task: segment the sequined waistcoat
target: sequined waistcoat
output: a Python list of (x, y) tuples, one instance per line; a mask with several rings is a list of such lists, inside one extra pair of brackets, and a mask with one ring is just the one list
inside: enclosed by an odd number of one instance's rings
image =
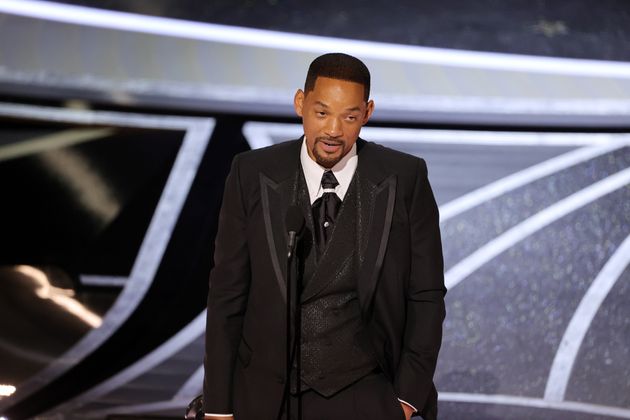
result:
[(330, 396), (364, 376), (378, 365), (366, 330), (362, 322), (357, 290), (357, 259), (355, 255), (356, 233), (356, 183), (353, 179), (342, 203), (335, 226), (326, 248), (322, 255), (317, 255), (317, 247), (313, 245), (313, 217), (304, 178), (301, 182), (300, 203), (306, 216), (306, 228), (301, 240), (299, 252), (301, 262), (299, 271), (302, 275), (302, 327), (301, 354), (302, 384), (325, 396)]

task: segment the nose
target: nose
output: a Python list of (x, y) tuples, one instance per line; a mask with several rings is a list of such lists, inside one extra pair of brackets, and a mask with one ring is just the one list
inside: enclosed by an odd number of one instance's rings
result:
[(341, 130), (342, 125), (340, 119), (338, 118), (331, 118), (329, 120), (325, 130), (325, 134), (332, 138), (339, 137), (342, 135), (342, 128)]

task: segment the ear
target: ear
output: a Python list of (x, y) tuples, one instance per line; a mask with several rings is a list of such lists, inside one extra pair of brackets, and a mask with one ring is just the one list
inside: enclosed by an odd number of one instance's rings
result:
[(300, 89), (298, 89), (295, 94), (294, 99), (294, 107), (296, 114), (300, 117), (304, 116), (303, 115), (303, 105), (305, 96), (304, 92)]
[(364, 125), (368, 122), (371, 117), (374, 110), (374, 102), (373, 100), (369, 100), (367, 103), (366, 111), (363, 118), (362, 125)]

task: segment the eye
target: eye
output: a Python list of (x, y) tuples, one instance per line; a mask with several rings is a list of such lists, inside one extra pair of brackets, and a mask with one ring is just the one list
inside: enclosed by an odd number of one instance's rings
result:
[(326, 115), (327, 114), (323, 111), (316, 111), (317, 116), (318, 116), (322, 117)]
[(355, 116), (349, 116), (346, 118), (350, 121), (356, 121), (357, 119), (357, 117)]

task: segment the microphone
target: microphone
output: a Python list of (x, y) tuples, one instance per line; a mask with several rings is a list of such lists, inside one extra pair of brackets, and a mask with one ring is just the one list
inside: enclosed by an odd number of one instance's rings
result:
[(291, 205), (288, 209), (285, 220), (287, 228), (288, 234), (288, 251), (287, 255), (289, 260), (292, 258), (296, 243), (297, 236), (301, 233), (305, 223), (304, 215), (299, 207), (295, 205)]
[[(294, 297), (293, 287), (299, 288), (299, 280), (292, 277), (300, 274), (292, 271), (292, 259), (295, 249), (298, 236), (304, 227), (305, 221), (304, 216), (300, 208), (294, 204), (288, 207), (285, 221), (288, 233), (287, 266), (286, 303), (286, 377), (283, 395), (285, 410), (285, 419), (291, 419), (291, 399), (290, 392), (292, 359), (291, 332), (293, 299), (295, 298), (298, 304), (295, 313), (295, 324), (296, 340), (299, 336), (301, 312), (301, 307), (299, 304), (299, 294)], [(298, 413), (301, 409), (300, 399), (298, 401)], [(299, 344), (296, 348), (296, 356), (299, 355)], [(298, 359), (298, 374), (300, 367), (299, 356)], [(282, 410), (278, 414), (279, 419), (282, 414)], [(296, 284), (292, 283), (296, 280)]]

